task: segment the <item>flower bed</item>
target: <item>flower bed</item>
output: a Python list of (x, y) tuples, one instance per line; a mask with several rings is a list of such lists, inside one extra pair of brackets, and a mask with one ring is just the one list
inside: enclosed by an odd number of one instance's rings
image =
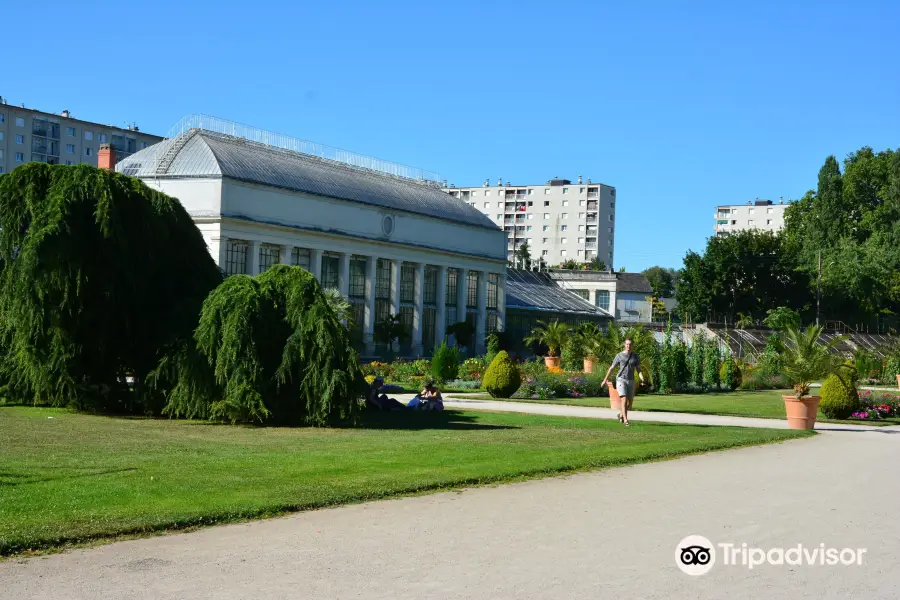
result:
[(871, 421), (894, 417), (900, 417), (900, 395), (885, 393), (873, 393), (870, 389), (860, 393), (860, 400), (862, 404), (861, 410), (855, 412), (851, 415), (851, 419), (864, 420)]

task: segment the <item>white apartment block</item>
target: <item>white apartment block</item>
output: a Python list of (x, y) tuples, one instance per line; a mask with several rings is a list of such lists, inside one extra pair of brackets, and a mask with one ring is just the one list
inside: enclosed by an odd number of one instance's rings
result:
[(784, 211), (788, 205), (783, 202), (776, 204), (770, 200), (757, 200), (743, 205), (723, 205), (717, 207), (714, 229), (717, 237), (724, 237), (734, 232), (752, 229), (766, 230), (774, 233), (780, 231), (784, 226)]
[(0, 174), (8, 173), (23, 163), (36, 161), (57, 164), (71, 165), (86, 163), (97, 167), (100, 145), (110, 145), (119, 160), (160, 141), (161, 137), (139, 132), (138, 127), (119, 128), (73, 118), (67, 110), (56, 114), (9, 104), (0, 96)]
[(514, 251), (527, 241), (533, 261), (541, 258), (550, 267), (572, 259), (582, 263), (598, 258), (609, 267), (613, 266), (616, 194), (614, 186), (582, 181), (580, 175), (575, 183), (565, 179), (554, 178), (541, 185), (521, 185), (503, 184), (502, 179), (493, 187), (487, 179), (481, 187), (457, 188), (453, 186), (444, 188), (449, 194), (464, 201), (486, 215), (507, 232), (507, 258), (512, 261)]

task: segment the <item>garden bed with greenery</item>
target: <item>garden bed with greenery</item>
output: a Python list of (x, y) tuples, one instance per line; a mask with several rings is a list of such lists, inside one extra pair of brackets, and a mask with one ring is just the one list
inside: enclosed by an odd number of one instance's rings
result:
[(625, 430), (617, 423), (599, 420), (479, 412), (409, 413), (366, 413), (360, 428), (286, 428), (217, 425), (199, 421), (120, 418), (86, 415), (63, 409), (0, 406), (0, 439), (5, 440), (0, 469), (0, 555), (97, 539), (267, 516), (285, 512), (432, 490), (643, 462), (732, 447), (792, 439), (805, 434), (787, 431), (642, 423)]

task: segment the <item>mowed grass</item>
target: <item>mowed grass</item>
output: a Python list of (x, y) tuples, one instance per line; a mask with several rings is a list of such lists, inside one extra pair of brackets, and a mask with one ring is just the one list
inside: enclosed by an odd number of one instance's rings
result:
[[(782, 395), (789, 392), (784, 390), (721, 393), (657, 395), (653, 394), (636, 395), (632, 410), (654, 412), (681, 412), (702, 414), (781, 419), (786, 418)], [(544, 400), (511, 399), (516, 402), (558, 404), (609, 408), (609, 397), (586, 397)], [(849, 423), (879, 426), (900, 424), (900, 418), (889, 418), (876, 421), (846, 420), (833, 420), (826, 417), (820, 412), (817, 418), (818, 422)], [(457, 395), (464, 398), (491, 399), (486, 393), (475, 395)]]
[(0, 407), (0, 555), (124, 535), (265, 516), (284, 512), (430, 490), (668, 458), (686, 454), (803, 437), (808, 432), (636, 423), (628, 429), (613, 421), (480, 412), (369, 414), (365, 428), (276, 428), (216, 425), (201, 422), (116, 418), (79, 414), (65, 410), (27, 407)]

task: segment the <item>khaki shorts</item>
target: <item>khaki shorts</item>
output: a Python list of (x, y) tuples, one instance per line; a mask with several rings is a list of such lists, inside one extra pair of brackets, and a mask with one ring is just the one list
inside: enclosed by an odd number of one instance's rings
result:
[(630, 381), (622, 379), (616, 379), (616, 388), (617, 392), (621, 398), (626, 399), (630, 402), (633, 401), (635, 394), (635, 380)]

